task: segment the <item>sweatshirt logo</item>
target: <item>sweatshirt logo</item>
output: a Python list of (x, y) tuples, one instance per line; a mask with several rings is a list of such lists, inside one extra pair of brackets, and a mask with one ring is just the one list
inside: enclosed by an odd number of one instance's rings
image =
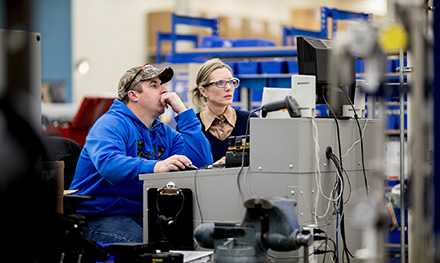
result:
[(137, 143), (137, 151), (138, 149), (137, 157), (145, 158), (151, 160), (162, 160), (161, 157), (164, 153), (165, 152), (165, 148), (160, 146), (156, 147), (156, 145), (153, 145), (154, 152), (150, 152), (148, 151), (144, 152), (143, 149), (143, 140), (138, 140)]

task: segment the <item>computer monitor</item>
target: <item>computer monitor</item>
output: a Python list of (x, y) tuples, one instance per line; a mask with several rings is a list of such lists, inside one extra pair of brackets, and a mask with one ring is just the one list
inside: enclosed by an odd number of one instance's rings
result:
[[(348, 58), (344, 56), (344, 68), (338, 68), (342, 65), (334, 61), (334, 49), (337, 40), (309, 37), (297, 37), (298, 74), (303, 75), (312, 75), (316, 77), (316, 104), (326, 104), (325, 101), (327, 102), (337, 117), (343, 116), (343, 105), (351, 105), (344, 92), (345, 92), (353, 103), (354, 99), (356, 80), (355, 61), (354, 57)], [(338, 74), (338, 70), (344, 70), (344, 76), (348, 76), (348, 79), (340, 80), (331, 74)], [(329, 116), (333, 116), (330, 110), (329, 111)]]

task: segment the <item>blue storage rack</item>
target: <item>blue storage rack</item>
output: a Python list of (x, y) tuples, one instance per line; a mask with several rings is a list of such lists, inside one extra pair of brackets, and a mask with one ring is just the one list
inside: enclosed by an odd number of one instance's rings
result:
[[(221, 39), (219, 36), (219, 20), (216, 18), (210, 19), (172, 14), (172, 20), (171, 33), (158, 32), (158, 52), (157, 57), (158, 63), (162, 63), (161, 56), (160, 41), (171, 41), (172, 45), (171, 52), (167, 57), (167, 63), (175, 64), (196, 62), (200, 63), (214, 57), (218, 57), (231, 66), (235, 75), (241, 79), (241, 86), (245, 87), (249, 90), (250, 102), (251, 108), (255, 108), (264, 87), (280, 87), (291, 88), (291, 75), (299, 73), (296, 59), (297, 53), (296, 47), (287, 44), (290, 37), (290, 44), (293, 44), (293, 38), (300, 35), (316, 37), (327, 37), (328, 33), (328, 19), (332, 19), (332, 36), (334, 36), (337, 30), (337, 22), (340, 20), (349, 20), (370, 23), (372, 18), (372, 14), (347, 11), (334, 8), (321, 7), (321, 30), (316, 32), (303, 30), (292, 27), (283, 27), (283, 46), (245, 47), (221, 48), (202, 48), (197, 44), (201, 40), (194, 35), (178, 35), (176, 29), (178, 25), (186, 25), (198, 27), (203, 27), (211, 29), (211, 39)], [(195, 48), (188, 51), (176, 51), (176, 43), (179, 41), (189, 41), (193, 42)], [(398, 76), (395, 72), (395, 62), (391, 58), (387, 71), (388, 73), (387, 80), (391, 82), (398, 80)], [(356, 60), (356, 72), (359, 78), (363, 78), (364, 64), (363, 60)], [(236, 96), (240, 96), (238, 90)]]
[[(156, 42), (157, 48), (156, 63), (160, 64), (161, 62), (162, 64), (162, 50), (161, 46), (163, 41), (172, 41), (173, 37), (171, 33), (166, 33), (159, 31), (157, 33), (157, 40)], [(174, 40), (177, 41), (187, 41), (192, 42), (194, 43), (194, 47), (197, 48), (198, 46), (198, 35), (183, 35), (179, 34), (174, 36)]]
[(336, 34), (338, 27), (338, 20), (344, 20), (359, 21), (364, 22), (371, 23), (372, 18), (372, 14), (355, 12), (340, 10), (335, 8), (321, 7), (321, 22), (320, 31), (312, 31), (299, 29), (295, 27), (291, 27), (283, 26), (283, 35), (282, 42), (283, 46), (294, 45), (294, 38), (297, 36), (304, 36), (322, 38), (328, 38), (328, 18), (332, 18), (332, 38), (334, 38)]
[[(328, 18), (332, 18), (332, 36), (334, 36), (337, 30), (337, 24), (338, 20), (349, 20), (371, 22), (372, 15), (370, 14), (347, 11), (334, 8), (321, 7), (321, 30), (317, 32), (302, 30), (291, 27), (283, 27), (283, 47), (245, 47), (223, 48), (199, 48), (189, 51), (181, 51), (177, 52), (176, 47), (176, 42), (183, 40), (195, 42), (199, 40), (193, 36), (179, 35), (176, 31), (177, 25), (186, 25), (199, 27), (203, 27), (211, 29), (211, 37), (218, 37), (219, 33), (219, 18), (206, 19), (208, 18), (195, 17), (172, 14), (172, 20), (171, 33), (166, 33), (160, 32), (158, 36), (158, 45), (157, 62), (161, 63), (162, 56), (160, 47), (161, 41), (166, 40), (172, 43), (170, 56), (168, 62), (173, 63), (187, 63), (197, 61), (203, 59), (207, 60), (213, 57), (228, 58), (272, 57), (296, 57), (297, 53), (296, 48), (287, 45), (288, 38), (301, 35), (306, 36), (327, 37)], [(293, 39), (289, 42), (293, 43)], [(197, 47), (197, 42), (194, 46)]]

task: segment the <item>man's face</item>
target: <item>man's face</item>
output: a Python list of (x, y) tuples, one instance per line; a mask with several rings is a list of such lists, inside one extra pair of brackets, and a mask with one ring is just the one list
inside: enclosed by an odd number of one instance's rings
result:
[(161, 81), (158, 76), (157, 77), (141, 82), (143, 92), (139, 94), (139, 104), (146, 110), (153, 114), (157, 117), (164, 113), (165, 109), (160, 101), (161, 95), (169, 91), (162, 85), (161, 86)]

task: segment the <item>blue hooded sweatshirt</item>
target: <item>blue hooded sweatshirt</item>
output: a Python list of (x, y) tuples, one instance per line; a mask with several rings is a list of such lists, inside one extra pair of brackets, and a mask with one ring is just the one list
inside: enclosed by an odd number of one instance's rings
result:
[[(139, 179), (139, 174), (154, 172), (154, 167), (157, 162), (176, 154), (187, 156), (195, 166), (200, 167), (211, 164), (213, 161), (209, 142), (203, 134), (201, 129), (201, 125), (193, 110), (189, 109), (179, 114), (175, 117), (180, 133), (174, 130), (168, 125), (161, 122), (159, 118), (155, 120), (150, 131), (131, 110), (123, 103), (116, 98), (110, 109), (97, 120), (88, 133), (85, 144), (78, 161), (75, 175), (70, 187), (71, 190), (78, 189), (78, 194), (95, 196), (95, 200), (82, 202), (79, 206), (78, 213), (100, 216), (123, 214), (142, 214), (143, 198), (142, 183)], [(142, 147), (143, 157), (138, 157), (139, 147)]]

